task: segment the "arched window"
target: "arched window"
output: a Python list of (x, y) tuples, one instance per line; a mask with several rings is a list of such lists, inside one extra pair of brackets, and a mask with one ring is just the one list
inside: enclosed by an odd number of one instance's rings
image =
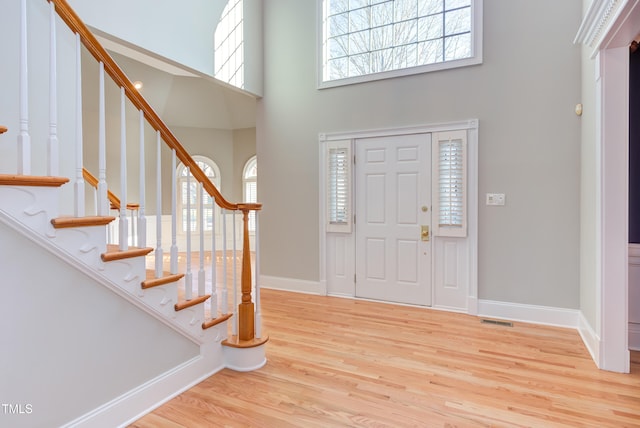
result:
[(215, 31), (214, 38), (214, 55), (215, 67), (214, 76), (218, 79), (242, 89), (244, 88), (244, 55), (243, 4), (243, 0), (228, 0)]
[[(191, 215), (190, 220), (192, 232), (199, 232), (200, 218), (199, 219), (200, 212), (199, 208), (200, 204), (200, 199), (199, 184), (191, 174), (190, 180), (190, 196), (187, 190), (187, 186), (188, 170), (184, 164), (179, 164), (177, 171), (177, 206), (178, 222), (183, 233), (187, 231), (187, 203), (189, 195)], [(213, 183), (219, 191), (220, 189), (220, 172), (218, 167), (215, 162), (210, 159), (203, 156), (193, 156), (196, 163)], [(205, 192), (203, 192), (203, 226), (205, 232), (211, 232), (213, 227), (214, 214), (217, 212), (213, 198)]]
[[(243, 172), (243, 198), (244, 202), (249, 202), (253, 203), (257, 202), (257, 159), (255, 155), (246, 162)], [(255, 216), (255, 211), (252, 211), (249, 218), (249, 228), (250, 232), (255, 232), (256, 221)]]

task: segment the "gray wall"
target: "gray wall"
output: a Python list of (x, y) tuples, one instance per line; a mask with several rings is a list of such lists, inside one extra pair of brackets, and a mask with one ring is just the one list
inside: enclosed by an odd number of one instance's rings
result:
[[(579, 308), (580, 180), (580, 120), (574, 113), (574, 105), (580, 101), (580, 48), (572, 43), (580, 21), (582, 4), (577, 0), (566, 1), (484, 0), (484, 63), (477, 66), (322, 90), (316, 90), (316, 1), (272, 0), (264, 3), (265, 53), (264, 98), (258, 101), (257, 148), (260, 164), (259, 199), (264, 205), (261, 234), (262, 255), (261, 272), (265, 275), (315, 281), (319, 280), (318, 169), (318, 133), (415, 125), (473, 118), (479, 118), (479, 298), (569, 308)], [(507, 193), (505, 207), (487, 207), (482, 203), (486, 192)], [(282, 246), (282, 236), (296, 237)]]
[(249, 128), (245, 129), (233, 130), (234, 151), (233, 174), (233, 193), (235, 201), (241, 201), (243, 198), (243, 171), (247, 161), (256, 154), (256, 128)]

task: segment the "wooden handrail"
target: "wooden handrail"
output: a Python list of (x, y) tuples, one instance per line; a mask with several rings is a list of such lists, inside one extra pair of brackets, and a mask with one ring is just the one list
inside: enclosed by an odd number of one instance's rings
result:
[(0, 125), (0, 134), (2, 134), (8, 131), (8, 128), (5, 126)]
[[(54, 3), (57, 13), (69, 27), (73, 31), (79, 35), (83, 44), (96, 60), (103, 63), (105, 70), (118, 86), (124, 88), (126, 95), (136, 108), (142, 111), (146, 119), (153, 128), (160, 133), (161, 137), (170, 148), (176, 151), (177, 156), (184, 165), (188, 167), (195, 179), (202, 183), (206, 192), (213, 197), (220, 207), (230, 210), (238, 210), (238, 204), (227, 201), (204, 173), (166, 125), (135, 87), (130, 80), (69, 5), (66, 0), (46, 0)], [(261, 210), (262, 204), (256, 203), (254, 204), (244, 204), (251, 210)]]
[[(86, 182), (96, 189), (98, 188), (98, 179), (94, 176), (85, 168), (83, 168), (83, 177)], [(107, 195), (108, 199), (114, 208), (115, 209), (120, 209), (120, 201), (118, 197), (109, 190), (107, 190)]]

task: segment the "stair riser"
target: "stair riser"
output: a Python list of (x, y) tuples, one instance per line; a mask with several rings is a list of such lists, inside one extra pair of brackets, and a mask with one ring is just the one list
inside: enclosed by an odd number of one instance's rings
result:
[(104, 226), (95, 226), (91, 227), (55, 229), (55, 236), (51, 239), (55, 244), (86, 264), (97, 268), (103, 266), (99, 256), (106, 251), (106, 235)]
[(102, 262), (98, 257), (98, 270), (105, 276), (117, 285), (123, 289), (134, 295), (140, 296), (144, 295), (141, 286), (141, 282), (146, 278), (145, 257), (135, 257), (131, 258), (106, 262)]
[(28, 186), (0, 186), (0, 209), (43, 236), (54, 236), (54, 229), (49, 220), (58, 216), (59, 188)]
[(178, 293), (178, 288), (177, 282), (167, 284), (142, 291), (144, 302), (158, 309), (165, 317), (173, 318), (175, 315), (174, 305), (176, 304)]

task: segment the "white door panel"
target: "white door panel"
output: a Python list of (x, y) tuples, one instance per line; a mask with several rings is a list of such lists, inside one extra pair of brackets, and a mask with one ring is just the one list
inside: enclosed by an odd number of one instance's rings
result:
[(421, 240), (421, 226), (431, 227), (431, 146), (430, 134), (398, 136), (362, 139), (356, 142), (356, 295), (360, 297), (420, 305), (431, 305), (431, 242)]

